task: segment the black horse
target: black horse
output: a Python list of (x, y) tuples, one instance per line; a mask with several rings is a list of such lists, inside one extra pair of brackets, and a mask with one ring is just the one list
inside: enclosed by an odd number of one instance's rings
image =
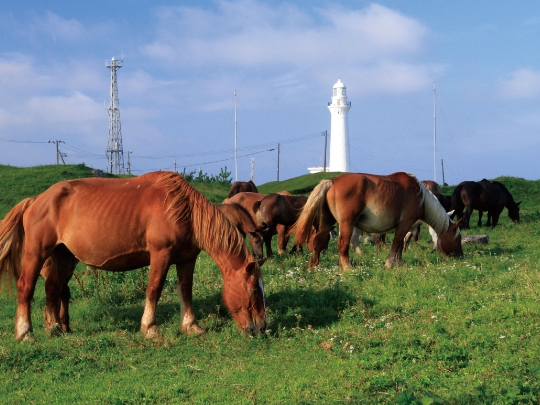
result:
[(479, 210), (479, 217), (478, 226), (482, 225), (481, 219), (484, 211), (488, 212), (487, 226), (496, 227), (501, 213), (506, 206), (509, 217), (514, 221), (520, 221), (519, 210), (520, 203), (516, 203), (508, 190), (502, 183), (495, 181), (491, 182), (483, 178), (480, 182), (466, 181), (459, 184), (452, 193), (451, 202), (451, 209), (455, 210), (452, 216), (452, 219), (456, 214), (458, 218), (464, 217), (461, 226), (464, 230), (470, 228), (469, 222), (473, 209)]

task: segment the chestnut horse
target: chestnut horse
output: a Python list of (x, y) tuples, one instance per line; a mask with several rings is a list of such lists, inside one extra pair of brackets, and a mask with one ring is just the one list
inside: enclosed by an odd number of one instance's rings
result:
[(470, 229), (470, 218), (474, 209), (479, 211), (478, 227), (482, 225), (481, 219), (484, 211), (488, 211), (488, 217), (486, 226), (496, 227), (501, 213), (505, 206), (508, 210), (508, 216), (515, 222), (520, 220), (519, 209), (520, 202), (516, 203), (508, 190), (502, 183), (495, 181), (491, 182), (485, 179), (479, 182), (469, 181), (465, 181), (459, 184), (453, 191), (451, 209), (455, 210), (453, 215), (457, 215), (458, 218), (463, 218), (463, 229)]
[(46, 273), (46, 328), (55, 331), (64, 323), (60, 314), (67, 284), (73, 273), (75, 263), (79, 260), (96, 268), (120, 272), (136, 269), (150, 265), (150, 273), (146, 293), (146, 302), (141, 324), (141, 333), (150, 338), (157, 335), (155, 310), (170, 266), (175, 263), (178, 279), (178, 290), (181, 306), (181, 332), (204, 333), (197, 323), (192, 306), (192, 290), (193, 274), (198, 253), (204, 249), (217, 263), (224, 279), (223, 300), (244, 334), (264, 332), (266, 325), (264, 295), (260, 265), (252, 257), (241, 234), (219, 210), (185, 181), (179, 174), (168, 172), (156, 172), (129, 179), (113, 179), (91, 178), (59, 182), (38, 196), (21, 201), (6, 216), (0, 226), (0, 278), (10, 275), (17, 279), (18, 304), (15, 319), (15, 336), (18, 341), (27, 338), (32, 330), (31, 303), (37, 279), (43, 266)]
[(236, 181), (238, 182), (233, 183), (231, 187), (229, 192), (228, 197), (229, 198), (241, 192), (253, 192), (258, 193), (258, 190), (256, 186), (253, 182), (254, 181), (249, 180), (248, 182)]
[[(253, 207), (259, 226), (264, 226), (272, 229), (276, 227), (278, 234), (278, 251), (280, 254), (285, 252), (288, 241), (290, 237), (287, 233), (289, 229), (297, 220), (303, 207), (307, 201), (307, 197), (303, 196), (294, 196), (289, 193), (282, 192), (268, 195), (262, 199), (254, 203)], [(292, 249), (291, 253), (297, 250), (297, 244)], [(282, 225), (279, 229), (277, 225)]]
[(339, 226), (338, 248), (340, 255), (339, 266), (345, 269), (350, 268), (349, 255), (349, 245), (354, 226), (366, 232), (383, 233), (395, 229), (395, 236), (386, 263), (387, 269), (402, 262), (402, 250), (406, 233), (419, 221), (425, 222), (433, 227), (438, 235), (438, 248), (444, 256), (463, 256), (458, 222), (452, 222), (444, 209), (430, 192), (412, 175), (403, 172), (399, 172), (386, 176), (367, 174), (343, 174), (331, 180), (323, 180), (313, 190), (297, 222), (291, 231), (296, 233), (296, 244), (304, 244), (309, 236), (313, 224), (317, 230), (313, 243), (312, 255), (308, 266), (312, 268), (319, 264), (320, 251), (328, 241), (330, 228), (337, 222)]
[(253, 220), (250, 214), (239, 204), (216, 204), (216, 206), (238, 229), (243, 236), (249, 235), (248, 236), (253, 253), (256, 258), (262, 258), (263, 254), (263, 235), (266, 231), (265, 227), (258, 227)]

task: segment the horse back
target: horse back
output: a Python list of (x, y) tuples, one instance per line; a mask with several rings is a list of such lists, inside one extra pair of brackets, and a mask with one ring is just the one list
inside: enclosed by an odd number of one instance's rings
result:
[[(54, 185), (38, 196), (24, 215), (23, 222), (27, 237), (24, 243), (39, 245), (51, 248), (62, 243), (80, 260), (88, 264), (98, 267), (109, 265), (111, 269), (148, 261), (149, 243), (154, 250), (175, 240), (184, 238), (192, 233), (189, 221), (171, 221), (167, 216), (166, 203), (168, 196), (163, 188), (155, 187), (155, 176), (142, 176), (129, 179), (103, 179), (95, 178), (64, 181)], [(106, 257), (101, 253), (108, 251)]]
[(326, 196), (329, 209), (338, 222), (347, 221), (351, 218), (364, 230), (370, 232), (385, 232), (394, 228), (405, 218), (421, 218), (423, 214), (420, 185), (417, 179), (413, 176), (403, 172), (398, 172), (387, 176), (357, 173), (347, 173), (333, 179), (333, 184)]

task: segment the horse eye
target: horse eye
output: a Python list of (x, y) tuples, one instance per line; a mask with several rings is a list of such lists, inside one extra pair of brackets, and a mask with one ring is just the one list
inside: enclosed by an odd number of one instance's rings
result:
[(256, 295), (258, 291), (257, 289), (250, 289), (250, 294), (252, 295)]

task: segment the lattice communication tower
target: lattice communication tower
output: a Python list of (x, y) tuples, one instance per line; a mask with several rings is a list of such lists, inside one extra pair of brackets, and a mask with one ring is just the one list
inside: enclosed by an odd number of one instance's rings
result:
[(109, 132), (108, 145), (106, 153), (108, 162), (107, 170), (112, 174), (124, 174), (124, 164), (122, 140), (119, 104), (117, 80), (116, 70), (123, 66), (123, 60), (116, 61), (113, 56), (112, 60), (105, 62), (106, 67), (111, 70), (110, 100), (110, 104), (108, 108), (109, 120)]

